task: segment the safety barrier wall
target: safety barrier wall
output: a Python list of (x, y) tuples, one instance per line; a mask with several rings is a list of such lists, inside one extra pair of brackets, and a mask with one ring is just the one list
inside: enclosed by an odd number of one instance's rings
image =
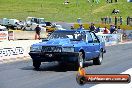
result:
[(41, 40), (20, 40), (18, 41), (8, 41), (0, 42), (0, 60), (14, 58), (20, 57), (29, 56), (28, 53), (30, 50), (30, 46), (35, 43), (41, 42)]
[(105, 34), (97, 33), (95, 34), (99, 37), (102, 42), (105, 42), (106, 46), (108, 45), (119, 44), (117, 43), (122, 42), (122, 34)]

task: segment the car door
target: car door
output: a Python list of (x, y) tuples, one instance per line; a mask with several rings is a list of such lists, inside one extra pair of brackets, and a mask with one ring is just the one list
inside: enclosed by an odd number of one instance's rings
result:
[(94, 57), (92, 58), (95, 58), (99, 56), (100, 50), (100, 42), (98, 38), (97, 37), (94, 32), (89, 33), (91, 34), (93, 41), (93, 55)]
[(94, 50), (92, 37), (90, 33), (88, 31), (86, 34), (86, 46), (84, 47), (85, 51), (85, 56), (86, 60), (89, 60), (93, 58)]

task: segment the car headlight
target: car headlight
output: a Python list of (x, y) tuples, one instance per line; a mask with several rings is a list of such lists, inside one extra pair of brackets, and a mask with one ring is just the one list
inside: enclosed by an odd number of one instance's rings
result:
[(31, 46), (30, 49), (30, 51), (38, 51), (38, 52), (42, 50), (42, 46)]
[(63, 47), (62, 50), (62, 52), (74, 52), (74, 47)]

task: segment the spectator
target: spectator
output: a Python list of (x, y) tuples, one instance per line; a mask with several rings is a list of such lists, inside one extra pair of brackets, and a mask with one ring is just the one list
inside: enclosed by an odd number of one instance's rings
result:
[(71, 29), (74, 29), (73, 25), (72, 27), (71, 25)]
[(122, 42), (122, 39), (123, 31), (120, 27), (119, 25), (117, 31), (119, 38), (118, 36), (119, 42)]
[(127, 25), (129, 25), (130, 21), (130, 17), (128, 15), (127, 20)]
[(78, 26), (81, 26), (77, 29), (79, 30), (83, 30), (84, 28), (82, 24)]
[(105, 23), (105, 25), (107, 21), (107, 17), (104, 18)]
[(109, 24), (113, 23), (112, 22), (112, 18), (110, 16), (109, 18)]
[(118, 20), (116, 16), (115, 17), (115, 25), (117, 25)]
[(95, 30), (95, 34), (96, 33), (100, 32), (100, 26)]
[(38, 39), (40, 40), (40, 35), (41, 29), (38, 24), (37, 27), (35, 29), (36, 33), (35, 36), (35, 40)]
[(90, 30), (91, 31), (95, 31), (96, 28), (93, 23), (91, 23)]
[(109, 22), (109, 18), (110, 17), (106, 16), (106, 21), (107, 25)]
[(110, 34), (113, 34), (114, 30), (115, 32), (115, 27), (112, 25), (110, 25)]
[(119, 27), (121, 26), (118, 26), (117, 31), (117, 33), (123, 34), (123, 30)]
[(110, 32), (107, 28), (106, 26), (103, 33), (104, 34), (109, 34)]
[(122, 25), (123, 19), (122, 21), (122, 16), (120, 16), (119, 21), (120, 21), (120, 25)]

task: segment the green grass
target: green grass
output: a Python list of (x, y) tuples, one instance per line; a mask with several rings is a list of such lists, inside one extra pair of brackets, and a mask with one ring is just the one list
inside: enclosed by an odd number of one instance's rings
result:
[[(72, 22), (76, 22), (77, 18), (82, 18), (82, 22), (99, 22), (101, 17), (110, 16), (114, 18), (114, 16), (122, 16), (123, 18), (123, 20), (125, 23), (127, 15), (132, 17), (132, 3), (128, 3), (127, 0), (118, 0), (118, 2), (116, 3), (108, 3), (104, 2), (107, 0), (99, 0), (101, 1), (99, 4), (95, 3), (88, 3), (87, 0), (73, 0), (69, 0), (70, 2), (70, 4), (66, 5), (62, 4), (64, 3), (64, 0), (0, 0), (0, 18), (15, 18), (21, 20), (25, 20), (25, 18), (29, 16), (42, 17), (46, 19), (48, 21), (59, 21)], [(120, 13), (115, 15), (112, 15), (111, 13), (114, 8), (120, 10)], [(78, 5), (77, 2), (77, 1), (78, 1)]]

